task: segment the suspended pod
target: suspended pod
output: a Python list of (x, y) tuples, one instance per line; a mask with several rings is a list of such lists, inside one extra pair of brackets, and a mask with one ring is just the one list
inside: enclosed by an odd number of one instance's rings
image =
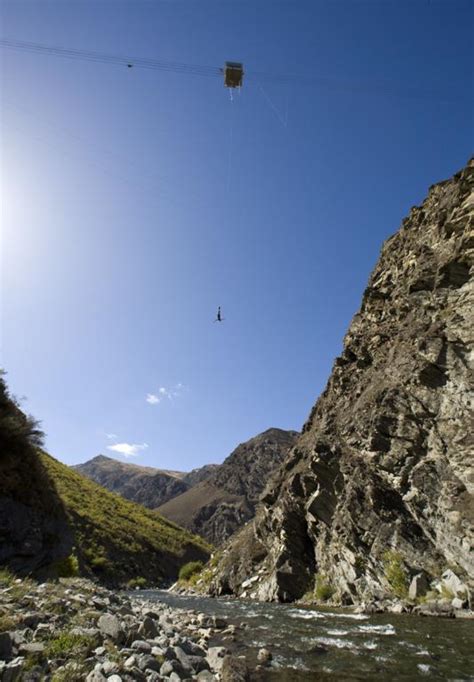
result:
[(224, 83), (225, 87), (235, 88), (242, 86), (244, 72), (242, 63), (226, 61), (223, 71), (224, 75)]

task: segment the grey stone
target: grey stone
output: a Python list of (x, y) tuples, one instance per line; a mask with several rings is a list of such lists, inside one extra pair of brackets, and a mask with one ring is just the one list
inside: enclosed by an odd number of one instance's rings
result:
[(101, 665), (101, 671), (107, 676), (119, 672), (119, 667), (117, 663), (113, 661), (107, 660)]
[(458, 597), (457, 597), (453, 599), (451, 603), (454, 609), (461, 609), (466, 608), (468, 604), (466, 600), (464, 600)]
[(147, 642), (142, 640), (135, 640), (131, 645), (131, 649), (144, 653), (148, 654), (152, 651), (152, 646)]
[(136, 657), (133, 655), (132, 655), (125, 660), (124, 665), (125, 668), (129, 669), (133, 668), (136, 664)]
[(200, 671), (197, 675), (197, 680), (199, 680), (199, 682), (215, 682), (217, 681), (217, 677), (212, 673), (208, 670), (202, 670), (204, 671)]
[(106, 682), (107, 679), (101, 672), (97, 670), (93, 670), (88, 674), (86, 678), (86, 682)]
[(154, 656), (145, 654), (138, 657), (138, 667), (142, 670), (151, 670), (156, 672), (160, 672), (161, 667), (162, 663), (159, 662)]
[(223, 660), (223, 664), (221, 670), (221, 682), (248, 682), (249, 678), (249, 671), (245, 660), (246, 659), (229, 655), (226, 655)]
[(98, 623), (98, 627), (101, 632), (109, 637), (114, 640), (119, 642), (124, 640), (124, 633), (121, 627), (119, 619), (114, 615), (108, 613), (100, 616)]
[(224, 647), (218, 646), (208, 648), (206, 659), (209, 664), (211, 669), (217, 672), (221, 670), (223, 663), (224, 658), (227, 653), (227, 649)]
[(107, 677), (107, 682), (122, 682), (122, 677), (117, 674), (113, 674)]
[(429, 588), (429, 584), (425, 574), (419, 573), (413, 577), (410, 583), (408, 596), (411, 600), (415, 600), (420, 597), (425, 595)]
[(441, 577), (441, 588), (443, 588), (449, 592), (455, 597), (461, 597), (467, 598), (468, 594), (468, 588), (466, 584), (462, 582), (458, 576), (450, 569), (445, 570)]
[(183, 669), (187, 672), (192, 672), (193, 668), (192, 664), (188, 656), (181, 647), (177, 646), (173, 648), (177, 659), (181, 665)]
[(173, 661), (169, 660), (166, 660), (161, 666), (159, 671), (162, 676), (166, 677), (170, 675), (173, 671)]
[(15, 682), (21, 677), (24, 661), (24, 657), (18, 657), (13, 660), (7, 664), (3, 671), (2, 682)]
[(33, 642), (29, 643), (22, 644), (19, 648), (19, 653), (26, 656), (30, 655), (34, 655), (43, 654), (45, 649), (45, 645), (40, 642)]
[(12, 640), (11, 636), (9, 632), (0, 633), (0, 660), (7, 661), (11, 659), (12, 655)]
[(158, 636), (159, 632), (154, 620), (148, 616), (144, 618), (144, 619), (139, 628), (138, 633), (146, 638), (152, 639)]

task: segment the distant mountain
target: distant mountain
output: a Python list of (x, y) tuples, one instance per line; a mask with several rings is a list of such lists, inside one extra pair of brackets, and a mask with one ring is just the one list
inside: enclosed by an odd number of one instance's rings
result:
[(200, 535), (214, 544), (221, 544), (241, 526), (253, 517), (258, 499), (270, 477), (278, 467), (294, 444), (299, 433), (272, 428), (238, 446), (220, 466), (216, 467), (209, 477), (158, 508), (158, 512), (167, 518)]
[(118, 493), (123, 497), (151, 509), (156, 508), (176, 496), (188, 490), (190, 485), (185, 478), (190, 475), (182, 472), (168, 471), (121, 462), (103, 455), (99, 455), (87, 462), (73, 467), (75, 470), (111, 491)]
[(10, 397), (4, 379), (0, 374), (0, 567), (5, 566), (17, 573), (44, 577), (79, 573), (97, 578), (110, 584), (119, 585), (139, 576), (154, 584), (165, 584), (176, 579), (181, 566), (191, 560), (205, 560), (209, 555), (209, 548), (205, 542), (155, 514), (104, 489), (43, 452), (39, 447), (40, 435), (34, 420), (25, 416)]

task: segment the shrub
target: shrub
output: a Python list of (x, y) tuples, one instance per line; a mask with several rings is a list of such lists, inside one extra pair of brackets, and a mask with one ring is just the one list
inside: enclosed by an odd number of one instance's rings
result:
[(91, 566), (94, 571), (101, 572), (106, 572), (112, 570), (112, 565), (110, 561), (103, 555), (99, 556), (93, 557), (90, 561)]
[(8, 631), (15, 630), (17, 625), (15, 620), (11, 617), (7, 615), (2, 615), (4, 616), (0, 616), (0, 633)]
[(330, 599), (334, 593), (334, 589), (330, 583), (321, 575), (317, 575), (315, 582), (314, 595), (317, 601), (326, 601)]
[(79, 563), (77, 558), (73, 553), (67, 557), (63, 559), (56, 562), (54, 568), (58, 576), (63, 578), (74, 577), (79, 575)]
[(147, 583), (147, 580), (143, 577), (139, 576), (129, 580), (126, 585), (128, 589), (133, 589), (138, 588), (142, 589), (146, 587)]
[(89, 655), (95, 645), (95, 639), (86, 635), (74, 634), (68, 632), (64, 632), (49, 641), (45, 651), (48, 658), (69, 658)]
[(189, 582), (193, 576), (195, 576), (201, 572), (203, 567), (203, 562), (199, 561), (194, 561), (186, 564), (182, 566), (179, 572), (179, 580), (185, 582)]
[(403, 565), (403, 559), (401, 554), (392, 550), (388, 550), (383, 556), (384, 573), (387, 580), (395, 595), (400, 598), (406, 598), (408, 591), (408, 578)]
[(12, 585), (15, 578), (13, 574), (7, 569), (0, 569), (0, 586), (8, 586)]

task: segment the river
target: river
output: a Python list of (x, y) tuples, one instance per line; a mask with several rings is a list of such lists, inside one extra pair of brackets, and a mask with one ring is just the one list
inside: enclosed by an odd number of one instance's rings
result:
[(149, 590), (138, 593), (148, 599), (161, 601), (174, 607), (194, 610), (226, 619), (229, 624), (239, 625), (236, 641), (225, 645), (239, 654), (244, 654), (252, 667), (256, 666), (256, 654), (261, 647), (268, 648), (274, 656), (270, 669), (251, 678), (255, 680), (282, 682), (318, 680), (338, 681), (351, 680), (377, 681), (394, 680), (474, 680), (474, 621), (386, 614), (372, 615), (355, 614), (345, 610), (304, 608), (295, 605), (259, 603), (221, 598), (182, 596), (159, 590)]

